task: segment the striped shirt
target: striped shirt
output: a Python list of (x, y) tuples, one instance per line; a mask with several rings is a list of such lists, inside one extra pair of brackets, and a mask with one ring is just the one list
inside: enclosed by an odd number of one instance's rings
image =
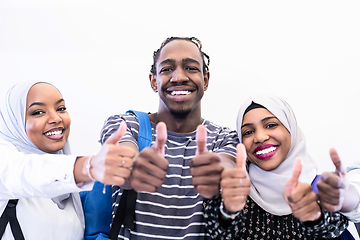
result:
[[(191, 181), (189, 162), (195, 155), (196, 149), (196, 132), (186, 133), (179, 133), (167, 131), (168, 138), (165, 144), (165, 158), (169, 161), (169, 166), (166, 177), (162, 186), (154, 193), (138, 193), (136, 202), (135, 213), (135, 230), (121, 228), (118, 239), (211, 239), (205, 229), (205, 225), (203, 213), (203, 197), (194, 191)], [(239, 141), (236, 131), (233, 131), (227, 128), (218, 126), (206, 120), (203, 123), (207, 130), (207, 147), (209, 152), (222, 153), (236, 157), (236, 146)], [(123, 119), (127, 124), (127, 132), (120, 141), (130, 141), (137, 144), (139, 126), (138, 119), (133, 114), (124, 114), (111, 116), (104, 125), (101, 135), (100, 143), (103, 143), (118, 127)], [(113, 217), (121, 198), (122, 189), (114, 185), (113, 190), (113, 197), (114, 205)], [(153, 137), (152, 145), (155, 143), (156, 135), (156, 125), (151, 122)]]

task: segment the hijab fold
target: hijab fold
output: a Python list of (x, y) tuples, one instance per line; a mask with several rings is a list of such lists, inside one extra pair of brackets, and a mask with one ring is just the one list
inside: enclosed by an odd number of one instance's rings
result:
[[(237, 128), (239, 135), (241, 135), (241, 128), (244, 114), (246, 110), (253, 102), (261, 105), (273, 114), (284, 126), (289, 132), (291, 136), (291, 144), (290, 149), (283, 162), (274, 170), (266, 171), (251, 163), (248, 166), (248, 171), (251, 182), (250, 197), (262, 208), (272, 214), (280, 216), (291, 214), (292, 212), (290, 208), (283, 198), (282, 192), (286, 183), (290, 178), (292, 174), (292, 170), (296, 159), (301, 157), (302, 161), (302, 171), (298, 181), (301, 182), (311, 184), (317, 173), (317, 167), (307, 151), (305, 137), (298, 125), (294, 114), (291, 108), (286, 101), (278, 97), (270, 95), (258, 95), (250, 98), (240, 107), (237, 119)], [(240, 136), (240, 142), (242, 142), (242, 137)]]

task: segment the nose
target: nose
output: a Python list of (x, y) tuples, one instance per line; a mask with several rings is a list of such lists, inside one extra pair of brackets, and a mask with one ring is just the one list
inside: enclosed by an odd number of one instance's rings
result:
[(62, 119), (56, 111), (51, 111), (50, 113), (49, 111), (48, 123), (51, 124), (57, 124), (61, 122), (62, 120)]
[(265, 130), (261, 129), (262, 130), (257, 130), (254, 135), (254, 143), (262, 143), (269, 139), (269, 135), (267, 134)]
[(173, 70), (172, 76), (170, 80), (170, 82), (178, 82), (189, 81), (189, 78), (187, 76), (185, 71), (181, 68), (177, 68), (174, 72)]

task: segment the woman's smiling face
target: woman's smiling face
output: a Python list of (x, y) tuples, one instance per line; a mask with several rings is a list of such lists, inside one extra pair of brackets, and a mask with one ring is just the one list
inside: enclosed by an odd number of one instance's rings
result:
[(264, 108), (256, 108), (249, 111), (244, 115), (241, 130), (242, 141), (245, 146), (248, 159), (254, 164), (264, 170), (269, 171), (278, 167), (284, 160), (290, 149), (291, 143), (291, 136), (287, 129), (283, 125), (271, 112)]
[(28, 137), (33, 144), (41, 150), (48, 153), (53, 153), (60, 150), (64, 147), (69, 135), (71, 121), (68, 112), (66, 111), (65, 102), (60, 92), (52, 85), (45, 83), (37, 83), (31, 87), (28, 93), (26, 105), (26, 109), (25, 130)]

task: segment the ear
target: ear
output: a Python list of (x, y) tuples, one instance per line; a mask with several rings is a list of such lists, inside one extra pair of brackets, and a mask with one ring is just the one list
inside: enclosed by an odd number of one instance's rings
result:
[(209, 83), (210, 74), (209, 71), (207, 71), (204, 76), (204, 90), (206, 91), (208, 87)]
[(157, 87), (157, 85), (156, 78), (153, 73), (150, 73), (149, 76), (150, 83), (151, 87), (152, 88), (154, 92), (158, 92)]

